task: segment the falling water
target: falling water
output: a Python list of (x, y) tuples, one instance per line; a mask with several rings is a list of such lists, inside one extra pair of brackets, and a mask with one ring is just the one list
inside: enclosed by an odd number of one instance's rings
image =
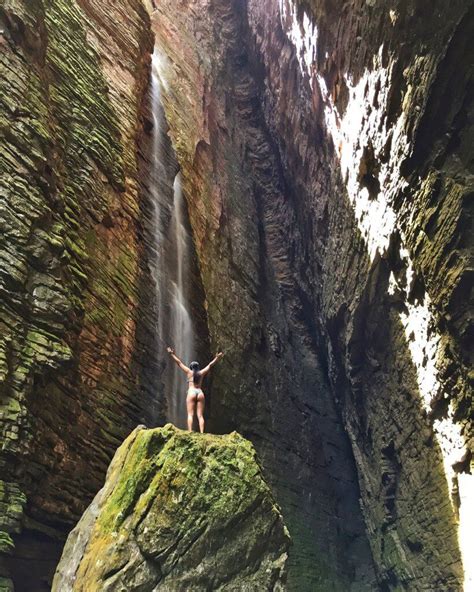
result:
[[(150, 160), (150, 190), (152, 206), (152, 227), (153, 251), (152, 274), (155, 284), (158, 313), (158, 324), (157, 328), (159, 348), (163, 349), (164, 337), (164, 327), (162, 310), (164, 304), (162, 279), (164, 270), (164, 259), (163, 255), (164, 237), (162, 214), (166, 205), (166, 201), (162, 185), (165, 175), (164, 159), (165, 155), (164, 142), (165, 116), (161, 98), (162, 90), (162, 82), (160, 78), (160, 57), (155, 48), (152, 58), (151, 85), (151, 113), (153, 121), (152, 142)], [(163, 351), (158, 351), (159, 356), (163, 356)]]
[[(172, 281), (171, 300), (171, 332), (172, 340), (180, 356), (186, 363), (190, 363), (193, 352), (193, 330), (191, 317), (186, 296), (189, 287), (190, 275), (189, 271), (190, 249), (189, 235), (184, 224), (184, 218), (185, 206), (182, 193), (180, 173), (179, 172), (174, 181), (173, 215), (171, 227), (176, 248), (176, 281)], [(178, 421), (184, 419), (184, 408), (180, 397), (173, 397), (170, 401), (170, 421), (173, 417)], [(177, 394), (181, 389), (183, 373), (175, 366), (173, 375), (172, 392)]]
[(175, 174), (172, 191), (170, 187), (175, 168), (171, 159), (167, 156), (166, 131), (167, 127), (162, 100), (162, 90), (166, 88), (166, 83), (162, 74), (163, 68), (163, 61), (156, 47), (152, 58), (151, 103), (153, 126), (151, 165), (151, 185), (150, 190), (153, 208), (152, 218), (153, 234), (153, 277), (155, 284), (158, 313), (157, 329), (159, 350), (158, 355), (163, 367), (162, 386), (167, 404), (167, 420), (179, 427), (185, 427), (186, 421), (185, 397), (187, 384), (185, 374), (167, 357), (166, 348), (168, 344), (173, 346), (178, 356), (188, 365), (193, 355), (193, 328), (190, 311), (190, 277), (191, 239), (187, 224), (187, 213), (185, 201), (183, 197), (180, 173)]

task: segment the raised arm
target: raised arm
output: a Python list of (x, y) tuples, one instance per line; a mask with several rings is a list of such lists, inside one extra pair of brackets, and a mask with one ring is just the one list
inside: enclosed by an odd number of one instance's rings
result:
[(224, 355), (223, 352), (218, 352), (220, 353), (217, 353), (213, 360), (204, 368), (199, 373), (203, 376), (207, 374), (210, 370), (213, 365), (217, 363)]
[(183, 371), (187, 373), (191, 371), (190, 370), (180, 359), (175, 353), (173, 349), (174, 348), (169, 347), (168, 346), (167, 351), (171, 356), (172, 358), (176, 363)]

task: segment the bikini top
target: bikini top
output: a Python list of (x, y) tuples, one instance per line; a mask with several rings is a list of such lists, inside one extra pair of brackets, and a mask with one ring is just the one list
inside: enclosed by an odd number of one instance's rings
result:
[(199, 373), (198, 377), (198, 381), (196, 382), (194, 382), (194, 376), (187, 380), (188, 383), (199, 384), (202, 382), (202, 377)]

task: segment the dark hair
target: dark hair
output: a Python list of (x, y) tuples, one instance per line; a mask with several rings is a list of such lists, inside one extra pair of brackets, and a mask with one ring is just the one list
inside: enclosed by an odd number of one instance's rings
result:
[(200, 372), (200, 366), (198, 362), (194, 361), (190, 363), (189, 367), (193, 372), (193, 383), (197, 383), (199, 378)]

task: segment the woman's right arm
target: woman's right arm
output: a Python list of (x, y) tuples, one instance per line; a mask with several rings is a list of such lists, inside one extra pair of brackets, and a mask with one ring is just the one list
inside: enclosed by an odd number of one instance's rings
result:
[(168, 352), (179, 367), (185, 372), (189, 373), (190, 369), (184, 364), (174, 352), (174, 350), (170, 347), (168, 347), (167, 350)]

